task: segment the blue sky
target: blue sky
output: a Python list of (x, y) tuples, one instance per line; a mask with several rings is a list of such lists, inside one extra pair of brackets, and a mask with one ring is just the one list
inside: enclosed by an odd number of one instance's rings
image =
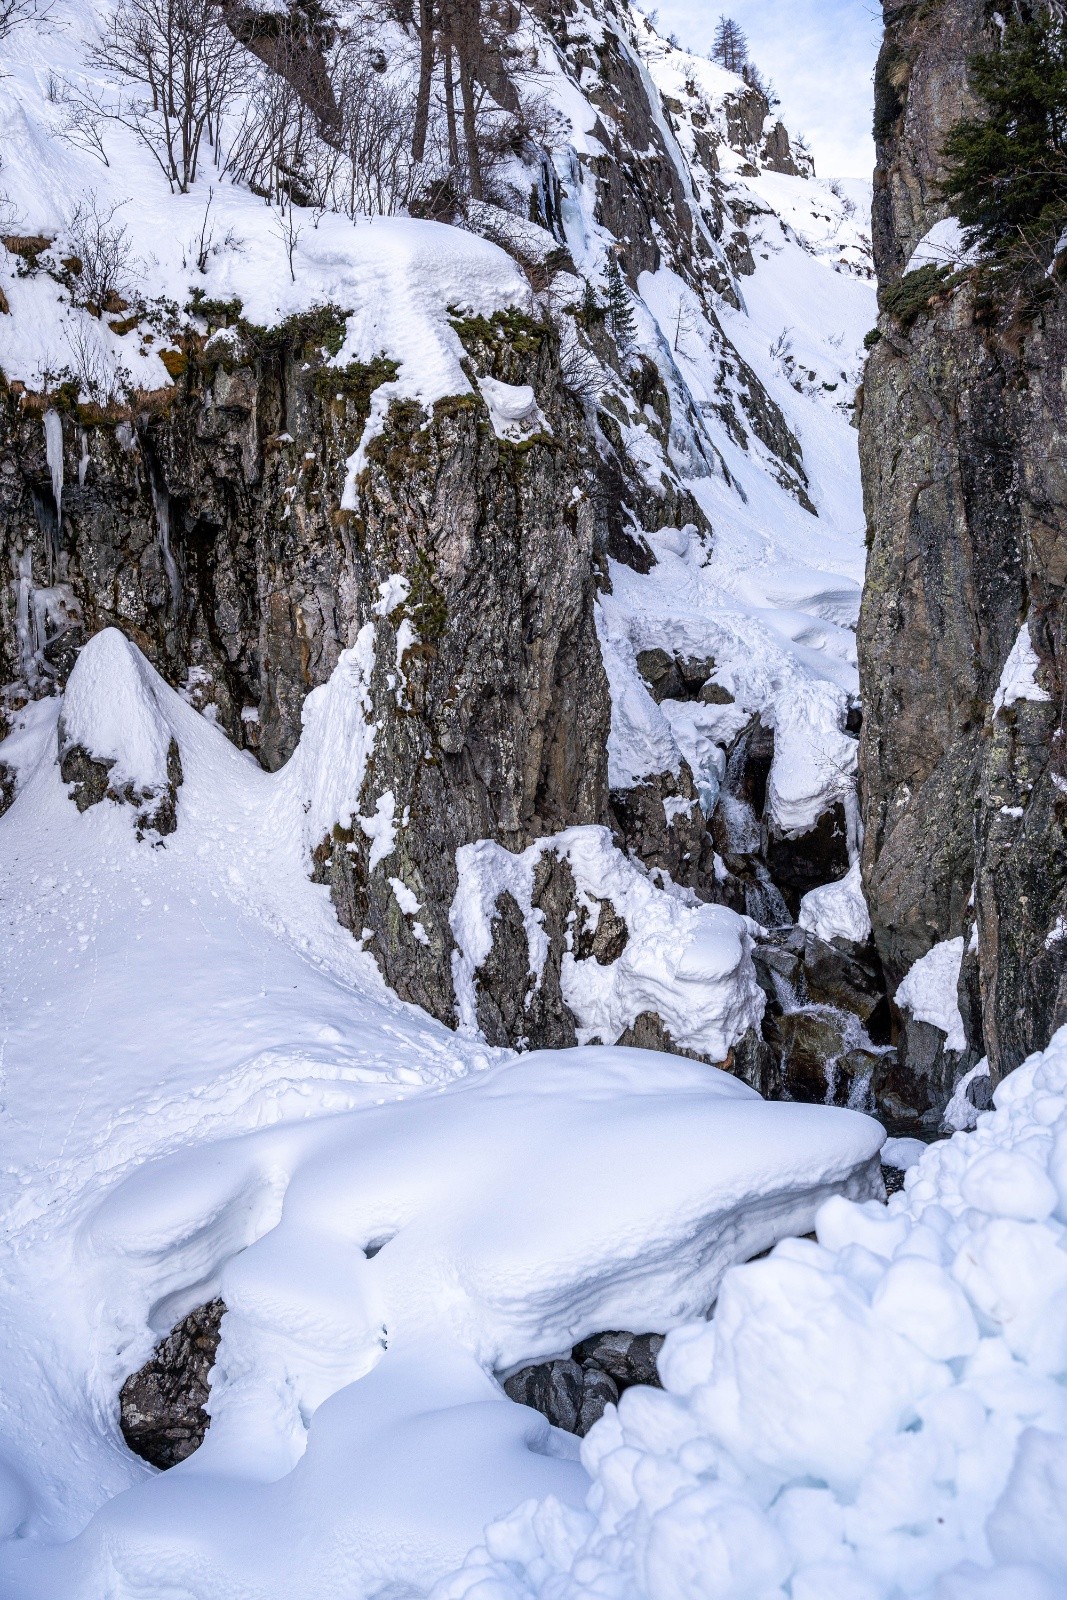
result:
[(739, 23), (748, 36), (751, 56), (766, 78), (772, 79), (782, 102), (780, 114), (791, 132), (802, 132), (809, 138), (820, 175), (870, 178), (874, 162), (871, 135), (872, 76), (881, 30), (880, 8), (875, 0), (721, 0), (658, 0), (658, 25), (662, 34), (673, 30), (685, 46), (704, 55), (710, 49), (717, 19), (723, 9)]

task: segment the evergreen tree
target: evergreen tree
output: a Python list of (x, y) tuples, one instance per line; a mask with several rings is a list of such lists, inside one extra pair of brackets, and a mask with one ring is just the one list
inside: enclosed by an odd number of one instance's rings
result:
[(737, 22), (721, 14), (716, 27), (711, 54), (712, 59), (731, 72), (742, 74), (748, 62), (748, 45), (746, 36)]
[(970, 60), (971, 80), (983, 114), (958, 121), (944, 142), (948, 169), (941, 191), (953, 204), (969, 244), (977, 243), (988, 253), (1002, 260), (1018, 254), (1049, 256), (1067, 220), (1067, 27), (1059, 15), (1045, 9), (1034, 18), (1009, 20), (995, 46)]
[(622, 351), (632, 345), (636, 332), (636, 327), (630, 293), (620, 268), (617, 256), (612, 251), (608, 256), (605, 276), (607, 305), (607, 316), (616, 345)]

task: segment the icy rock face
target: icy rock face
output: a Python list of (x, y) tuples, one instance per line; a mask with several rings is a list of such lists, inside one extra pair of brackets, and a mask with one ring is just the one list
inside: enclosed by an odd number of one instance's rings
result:
[[(986, 1054), (996, 1080), (1045, 1042), (1063, 1017), (1067, 864), (1062, 842), (1061, 711), (1045, 697), (1061, 680), (1064, 666), (1065, 480), (1058, 379), (1067, 346), (1065, 307), (1055, 296), (1034, 321), (1018, 324), (1008, 306), (977, 308), (974, 285), (966, 272), (908, 324), (883, 311), (864, 383), (861, 446), (871, 547), (858, 637), (865, 716), (860, 760), (865, 811), (864, 878), (876, 939), (892, 993), (935, 945), (962, 939), (957, 1001), (965, 1037), (950, 1044), (944, 1032), (901, 1007), (900, 1100), (918, 1112), (944, 1104), (954, 1082)], [(995, 34), (996, 20), (971, 0), (952, 0), (931, 12), (891, 11), (877, 76), (875, 250), (882, 290), (897, 283), (921, 240), (938, 229), (946, 210), (937, 193), (944, 133), (967, 107), (966, 61)], [(1017, 695), (1020, 628), (1028, 622), (1032, 662)]]

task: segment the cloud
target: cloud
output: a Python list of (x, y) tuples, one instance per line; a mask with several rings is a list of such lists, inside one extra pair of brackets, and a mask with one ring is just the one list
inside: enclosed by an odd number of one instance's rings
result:
[[(871, 178), (875, 159), (871, 136), (873, 71), (881, 32), (881, 19), (873, 0), (727, 0), (722, 7), (747, 33), (751, 56), (765, 77), (772, 79), (782, 102), (781, 115), (792, 133), (803, 132), (810, 141), (821, 175)], [(705, 55), (710, 50), (720, 6), (710, 7), (702, 0), (658, 0), (658, 27), (664, 33), (673, 30), (687, 47)]]

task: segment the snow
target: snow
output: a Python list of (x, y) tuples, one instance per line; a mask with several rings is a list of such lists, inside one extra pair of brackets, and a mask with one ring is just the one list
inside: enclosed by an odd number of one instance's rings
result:
[[(422, 1591), (462, 1560), (490, 1520), (549, 1494), (578, 1511), (590, 1483), (572, 1440), (505, 1397), (494, 1374), (612, 1325), (669, 1329), (706, 1312), (730, 1263), (810, 1225), (827, 1194), (877, 1194), (880, 1127), (857, 1112), (764, 1102), (737, 1079), (693, 1060), (605, 1047), (514, 1056), (448, 1030), (391, 995), (307, 872), (318, 828), (358, 813), (357, 773), (366, 751), (365, 685), (374, 639), (361, 639), (307, 704), (302, 743), (279, 774), (261, 772), (113, 631), (83, 649), (69, 696), (27, 705), (0, 756), (19, 770), (19, 795), (0, 821), (0, 1015), (4, 1076), (0, 1313), (6, 1376), (0, 1403), (0, 1594), (15, 1600), (98, 1600), (101, 1595), (263, 1600), (300, 1594), (347, 1600), (393, 1585)], [(176, 1319), (220, 1291), (227, 1303), (204, 1447), (162, 1476), (126, 1451), (117, 1430), (116, 1390)], [(182, 757), (177, 830), (158, 848), (138, 840), (123, 807), (102, 802), (79, 814), (58, 775), (56, 725), (75, 714), (78, 730), (144, 781), (172, 737)], [(646, 886), (678, 911), (688, 942), (677, 976), (701, 1001), (703, 980), (745, 962), (745, 924), (719, 908), (693, 907)], [(636, 904), (642, 895), (620, 858), (580, 829), (565, 845), (587, 882), (604, 889), (611, 864)], [(111, 738), (111, 707), (127, 708), (121, 738)]]
[(733, 1269), (723, 1281), (714, 1318), (672, 1332), (659, 1359), (665, 1391), (631, 1389), (588, 1435), (580, 1453), (595, 1482), (583, 1510), (542, 1498), (496, 1522), (459, 1570), (434, 1588), (433, 1600), (602, 1594), (864, 1600), (1057, 1600), (1067, 1583), (1067, 1196), (1067, 1030), (1059, 1030), (1046, 1052), (1032, 1057), (997, 1088), (994, 1111), (979, 1116), (977, 1129), (927, 1148), (907, 1169), (904, 1191), (883, 1206), (832, 1199), (816, 1218), (817, 1239), (783, 1242), (766, 1259)]
[(811, 890), (802, 899), (798, 915), (799, 925), (827, 942), (841, 938), (860, 944), (866, 943), (871, 933), (871, 922), (862, 887), (860, 864), (857, 859), (843, 879)]
[(109, 774), (109, 787), (117, 793), (129, 785), (141, 793), (162, 790), (168, 782), (167, 757), (172, 734), (159, 702), (157, 687), (160, 681), (136, 647), (115, 628), (107, 628), (94, 636), (80, 653), (69, 678), (59, 723), (59, 745), (62, 756), (78, 745), (96, 760), (115, 763)]
[(957, 991), (964, 950), (964, 938), (960, 937), (940, 942), (912, 965), (895, 995), (896, 1004), (909, 1011), (916, 1020), (931, 1024), (946, 1035), (945, 1048), (957, 1052), (966, 1048), (966, 1035), (958, 1003)]
[(922, 1140), (906, 1138), (888, 1138), (882, 1148), (881, 1159), (883, 1164), (904, 1171), (915, 1165), (925, 1153), (927, 1146)]
[(1038, 684), (1036, 675), (1040, 662), (1030, 638), (1028, 623), (1024, 622), (1006, 660), (993, 700), (994, 713), (1020, 701), (1047, 702), (1052, 697)]
[(541, 981), (549, 949), (541, 912), (533, 906), (534, 876), (546, 852), (568, 862), (582, 906), (594, 925), (606, 900), (627, 926), (627, 943), (621, 955), (608, 965), (574, 956), (572, 928), (561, 969), (562, 995), (575, 1019), (580, 1043), (614, 1044), (643, 1012), (656, 1012), (676, 1045), (723, 1062), (734, 1044), (762, 1018), (765, 1000), (757, 981), (751, 952), (754, 924), (725, 907), (705, 904), (679, 890), (669, 893), (614, 848), (607, 828), (577, 827), (538, 841), (518, 856), (487, 840), (457, 851), (459, 882), (449, 919), (458, 946), (452, 957), (458, 1020), (466, 1031), (477, 1032), (476, 972), (491, 952), (494, 914), (501, 895), (510, 892), (521, 911), (529, 949), (529, 973), (535, 985)]
[(955, 1131), (969, 1131), (975, 1128), (979, 1114), (975, 1105), (968, 1093), (970, 1086), (981, 1078), (988, 1079), (990, 1075), (988, 1059), (984, 1057), (963, 1076), (957, 1084), (943, 1114), (943, 1124), (946, 1130)]
[(978, 258), (976, 248), (966, 246), (964, 232), (957, 218), (950, 216), (936, 223), (917, 244), (905, 269), (905, 274), (910, 274), (930, 265), (952, 267), (958, 269), (971, 264)]

